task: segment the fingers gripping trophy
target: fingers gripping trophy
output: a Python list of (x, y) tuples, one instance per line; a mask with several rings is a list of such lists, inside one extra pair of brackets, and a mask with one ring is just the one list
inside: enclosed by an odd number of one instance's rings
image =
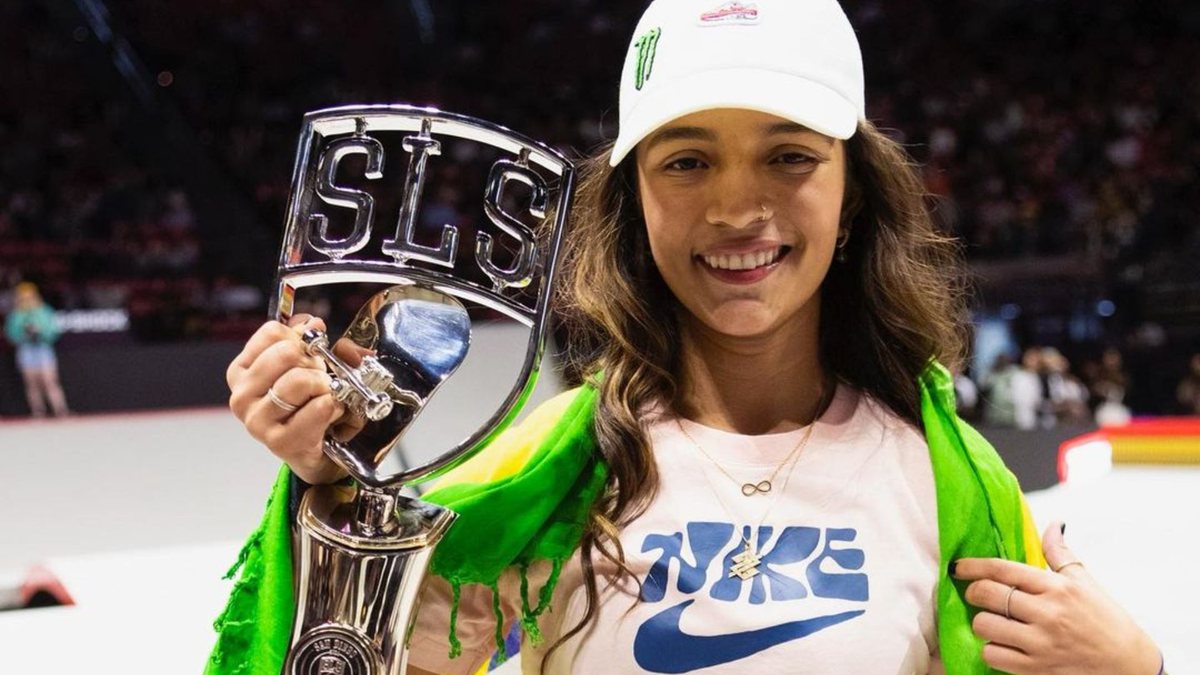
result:
[[(401, 487), (439, 477), (483, 447), (513, 419), (533, 388), (546, 336), (551, 284), (575, 177), (570, 162), (551, 148), (491, 123), (437, 110), (395, 105), (330, 108), (304, 116), (271, 312), (286, 323), (302, 289), (346, 283), (377, 284), (379, 288), (357, 311), (339, 340), (313, 329), (302, 336), (310, 355), (322, 358), (330, 374), (332, 392), (353, 417), (354, 435), (327, 433), (323, 450), (352, 477), (353, 488), (317, 485), (305, 491), (294, 527), (297, 612), (284, 672), (290, 675), (393, 675), (406, 671), (404, 639), (432, 550), (457, 517), (450, 510), (401, 495)], [(468, 355), (472, 324), (467, 304), (497, 312), (530, 328), (521, 366), (506, 395), (482, 426), (467, 431), (461, 441), (421, 467), (389, 472), (387, 459), (418, 415)], [(431, 236), (418, 228), (427, 175), (434, 170), (446, 143), (473, 145), (476, 157), (494, 156), (482, 191), (484, 222), (469, 242), (454, 224), (444, 224)], [(382, 228), (377, 194), (399, 186), (399, 216)], [(386, 155), (382, 138), (398, 140), (403, 154), (399, 163)], [(358, 189), (353, 179), (374, 189)]]

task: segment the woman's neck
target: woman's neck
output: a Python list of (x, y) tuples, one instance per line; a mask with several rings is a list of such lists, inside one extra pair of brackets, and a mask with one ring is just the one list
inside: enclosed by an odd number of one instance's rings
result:
[(683, 323), (683, 343), (679, 406), (681, 415), (710, 427), (746, 434), (782, 433), (807, 425), (820, 413), (834, 385), (827, 377), (819, 359), (819, 341), (815, 323), (748, 338), (723, 335), (685, 319)]

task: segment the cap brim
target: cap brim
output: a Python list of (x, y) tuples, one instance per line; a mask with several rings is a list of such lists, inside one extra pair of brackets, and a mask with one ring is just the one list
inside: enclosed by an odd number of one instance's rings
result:
[(610, 165), (615, 166), (643, 139), (662, 126), (684, 115), (711, 109), (732, 108), (753, 110), (776, 115), (837, 139), (848, 139), (855, 133), (859, 116), (854, 104), (844, 96), (823, 84), (791, 74), (753, 69), (732, 68), (715, 71), (706, 71), (644, 92), (638, 99), (636, 106), (622, 123), (610, 159)]

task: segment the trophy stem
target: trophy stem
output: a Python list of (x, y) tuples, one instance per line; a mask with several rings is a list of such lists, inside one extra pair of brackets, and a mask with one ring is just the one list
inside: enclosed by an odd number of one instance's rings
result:
[(405, 635), (414, 617), (418, 595), (432, 552), (457, 515), (447, 509), (402, 496), (396, 488), (375, 488), (362, 485), (354, 492), (339, 486), (313, 486), (302, 499), (295, 535), (297, 611), (291, 644), (283, 672), (287, 675), (403, 675), (406, 665)]

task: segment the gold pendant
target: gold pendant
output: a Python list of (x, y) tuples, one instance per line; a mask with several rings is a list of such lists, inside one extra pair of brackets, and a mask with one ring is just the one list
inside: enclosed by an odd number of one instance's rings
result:
[(735, 564), (730, 568), (729, 578), (736, 576), (743, 580), (747, 580), (759, 574), (758, 566), (761, 562), (761, 557), (756, 554), (749, 541), (746, 541), (744, 550), (732, 559)]
[(763, 480), (756, 484), (752, 483), (744, 483), (742, 486), (742, 491), (743, 495), (748, 497), (760, 493), (765, 494), (770, 492), (773, 486), (769, 480)]

